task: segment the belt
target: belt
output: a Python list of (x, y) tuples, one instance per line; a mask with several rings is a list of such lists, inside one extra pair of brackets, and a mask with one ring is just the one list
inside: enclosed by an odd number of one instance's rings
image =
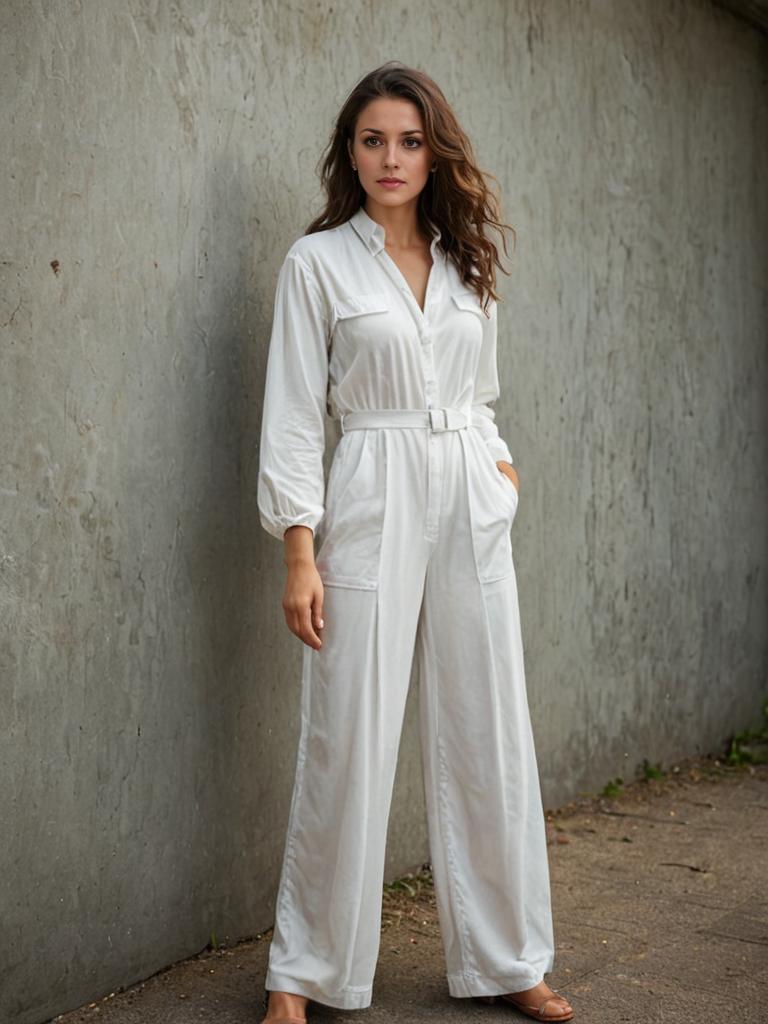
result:
[(372, 427), (404, 427), (428, 429), (433, 432), (462, 429), (472, 425), (472, 410), (452, 407), (440, 407), (425, 410), (411, 409), (387, 409), (359, 410), (343, 413), (340, 417), (341, 428), (343, 433), (350, 429), (366, 429)]
[[(356, 410), (341, 414), (340, 418), (342, 433), (352, 429), (405, 427), (427, 429), (432, 433), (464, 429), (473, 425), (473, 414), (471, 406), (463, 409), (452, 407), (431, 408), (426, 410), (412, 409), (386, 409)], [(424, 526), (424, 536), (431, 541), (436, 542), (440, 515), (441, 470), (440, 445), (428, 445), (427, 466), (426, 506)]]

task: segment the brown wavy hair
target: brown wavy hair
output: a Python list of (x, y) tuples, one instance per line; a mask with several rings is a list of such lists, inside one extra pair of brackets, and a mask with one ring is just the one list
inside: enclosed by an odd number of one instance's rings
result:
[(499, 300), (495, 288), (497, 267), (510, 276), (499, 260), (498, 248), (485, 234), (489, 225), (501, 235), (504, 251), (508, 256), (503, 228), (509, 228), (516, 237), (515, 229), (499, 220), (499, 196), (487, 184), (488, 179), (498, 183), (496, 178), (478, 167), (472, 145), (440, 88), (427, 74), (397, 61), (389, 61), (364, 76), (354, 87), (340, 110), (319, 171), (322, 185), (327, 197), (325, 209), (306, 229), (305, 235), (335, 227), (347, 221), (365, 201), (366, 193), (349, 161), (347, 139), (352, 143), (358, 118), (367, 104), (378, 97), (409, 99), (421, 111), (427, 143), (436, 156), (437, 170), (430, 175), (418, 198), (417, 216), (422, 232), (431, 239), (436, 225), (442, 233), (438, 245), (455, 264), (463, 282), (476, 292), (486, 312), (489, 299)]

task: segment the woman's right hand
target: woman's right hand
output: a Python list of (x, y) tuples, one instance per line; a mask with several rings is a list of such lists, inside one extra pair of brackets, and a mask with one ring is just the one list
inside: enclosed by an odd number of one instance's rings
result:
[(317, 631), (322, 631), (323, 625), (322, 617), (324, 590), (322, 580), (315, 565), (313, 532), (309, 527), (299, 525), (288, 528), (284, 534), (284, 559), (288, 572), (282, 603), (287, 625), (303, 642), (315, 649), (322, 647), (322, 639)]

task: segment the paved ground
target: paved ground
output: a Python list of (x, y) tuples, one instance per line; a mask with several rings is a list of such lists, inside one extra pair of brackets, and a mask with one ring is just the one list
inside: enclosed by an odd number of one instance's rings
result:
[[(568, 997), (581, 1024), (726, 1021), (736, 1024), (768, 1023), (768, 765), (729, 768), (707, 759), (681, 763), (664, 778), (630, 784), (616, 797), (579, 801), (547, 816), (557, 952), (554, 971), (545, 980)], [(371, 1008), (351, 1012), (316, 1007), (309, 1020), (319, 1022), (481, 1022), (529, 1020), (508, 1006), (491, 1007), (449, 997), (444, 981), (443, 957), (429, 870), (409, 876), (385, 891), (381, 950)], [(56, 1024), (155, 1024), (258, 1024), (263, 1015), (260, 1003), (270, 932), (259, 939), (184, 961), (127, 990), (56, 1018)]]

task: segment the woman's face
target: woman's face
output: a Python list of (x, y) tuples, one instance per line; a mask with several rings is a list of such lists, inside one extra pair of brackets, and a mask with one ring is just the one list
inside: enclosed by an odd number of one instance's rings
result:
[[(399, 98), (379, 97), (367, 104), (360, 113), (357, 119), (353, 144), (349, 148), (352, 163), (357, 166), (359, 180), (366, 193), (376, 202), (383, 206), (396, 207), (415, 201), (427, 182), (435, 158), (425, 139), (421, 114), (417, 106), (409, 100)], [(399, 179), (401, 184), (388, 186), (385, 179)]]

